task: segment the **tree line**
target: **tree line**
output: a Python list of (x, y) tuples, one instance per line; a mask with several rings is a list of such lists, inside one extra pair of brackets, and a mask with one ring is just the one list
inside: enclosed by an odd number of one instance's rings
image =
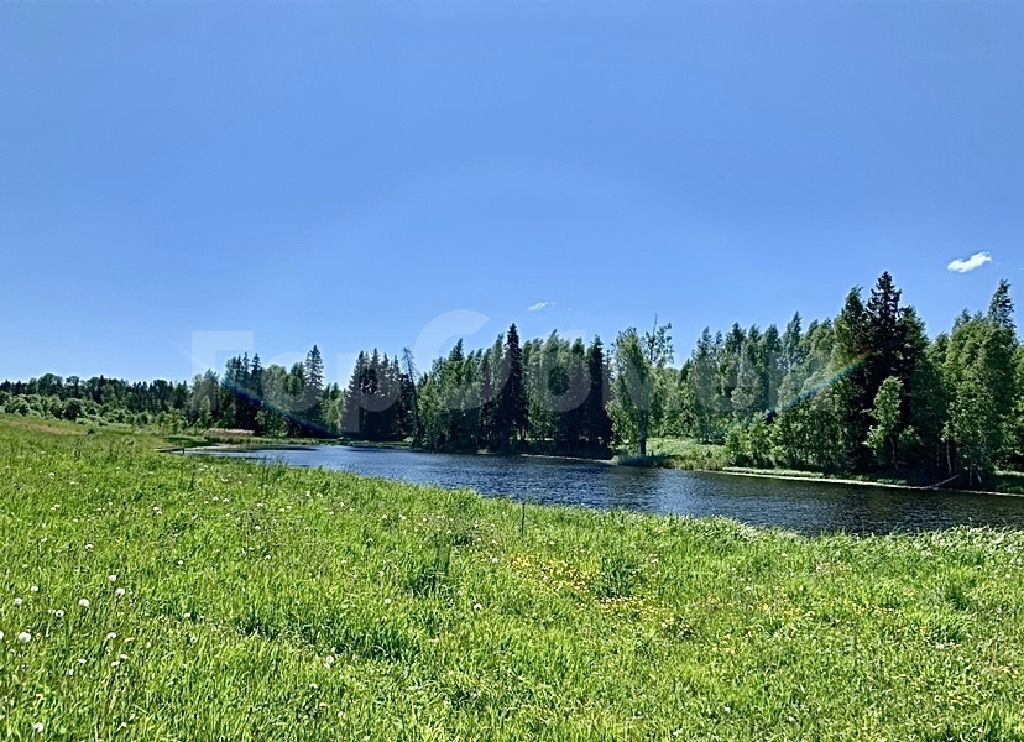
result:
[(893, 472), (961, 475), (975, 484), (998, 467), (1022, 468), (1024, 461), (1024, 353), (1017, 339), (1008, 282), (1001, 281), (986, 312), (961, 313), (950, 330), (929, 341), (923, 324), (912, 307), (904, 304), (891, 276), (884, 272), (866, 298), (858, 287), (851, 290), (836, 318), (812, 322), (805, 329), (797, 313), (781, 334), (773, 324), (764, 330), (734, 326), (724, 334), (704, 330), (690, 359), (677, 370), (666, 371), (661, 380), (667, 401), (658, 419), (660, 435), (690, 435), (705, 441), (723, 441), (733, 462), (762, 467), (777, 466), (839, 472)]
[(632, 448), (644, 456), (651, 437), (683, 437), (723, 446), (732, 464), (810, 469), (834, 472), (893, 472), (956, 476), (977, 484), (999, 467), (1024, 468), (1024, 353), (1018, 341), (1008, 283), (1000, 282), (986, 312), (962, 312), (950, 329), (929, 340), (922, 322), (887, 272), (882, 274), (867, 296), (859, 287), (850, 290), (837, 316), (806, 324), (797, 312), (783, 329), (733, 326), (723, 333), (705, 327), (688, 359), (676, 366), (670, 324), (654, 323), (650, 330), (625, 329), (607, 354), (600, 340), (565, 339), (557, 334), (521, 342), (515, 324), (486, 348), (468, 351), (462, 341), (420, 372), (409, 350), (393, 356), (373, 350), (359, 354), (347, 387), (325, 383), (323, 358), (315, 345), (300, 364), (262, 366), (259, 355), (231, 357), (220, 376), (211, 370), (187, 383), (162, 381), (132, 383), (100, 376), (85, 380), (48, 374), (26, 382), (0, 383), (0, 409), (10, 414), (162, 424), (175, 428), (238, 427), (275, 437), (337, 436), (382, 441), (407, 439), (419, 447), (435, 450), (539, 451), (575, 455), (608, 455), (614, 446)]
[(612, 440), (612, 427), (608, 412), (610, 372), (599, 337), (586, 347), (579, 338), (570, 343), (554, 332), (546, 339), (521, 343), (514, 324), (488, 348), (466, 353), (461, 339), (445, 358), (437, 359), (417, 383), (418, 420), (413, 442), (427, 448), (464, 450), (482, 447), (496, 452), (523, 448), (571, 455), (607, 453)]

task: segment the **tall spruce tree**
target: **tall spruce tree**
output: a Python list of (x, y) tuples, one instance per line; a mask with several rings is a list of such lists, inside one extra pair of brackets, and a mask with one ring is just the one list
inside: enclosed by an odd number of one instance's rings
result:
[(360, 437), (363, 429), (363, 383), (367, 361), (365, 352), (361, 351), (358, 356), (351, 375), (347, 389), (344, 414), (343, 429), (346, 434), (353, 437)]
[(528, 417), (526, 392), (524, 380), (523, 355), (516, 325), (512, 324), (507, 332), (503, 360), (503, 376), (505, 381), (499, 392), (495, 414), (494, 430), (495, 440), (499, 448), (508, 449), (514, 437), (525, 437)]
[(302, 405), (302, 419), (305, 426), (307, 435), (316, 436), (321, 435), (324, 429), (324, 424), (322, 412), (322, 402), (324, 387), (324, 365), (318, 346), (314, 345), (307, 355), (303, 368)]
[(832, 366), (834, 373), (843, 373), (847, 381), (844, 403), (840, 412), (845, 452), (844, 457), (862, 469), (870, 462), (867, 450), (862, 446), (870, 426), (870, 420), (867, 414), (875, 397), (870, 387), (872, 375), (868, 368), (868, 358), (872, 351), (871, 329), (859, 288), (854, 288), (848, 293), (844, 306), (836, 320), (834, 355)]
[(607, 405), (611, 391), (608, 365), (605, 360), (603, 348), (600, 337), (595, 337), (587, 352), (587, 359), (589, 383), (589, 391), (584, 404), (584, 434), (590, 448), (596, 451), (609, 447), (612, 434), (612, 423), (607, 411)]
[(996, 416), (996, 437), (992, 444), (998, 452), (997, 457), (1002, 463), (1008, 461), (1011, 457), (1006, 444), (1012, 441), (1013, 412), (1015, 397), (1015, 381), (1014, 356), (1017, 347), (1016, 330), (1013, 318), (1014, 305), (1009, 295), (1010, 284), (1004, 279), (1000, 283), (992, 298), (986, 318), (988, 327), (982, 346), (982, 381), (990, 390)]
[(405, 434), (411, 437), (414, 446), (422, 445), (422, 431), (420, 422), (418, 394), (416, 382), (417, 376), (413, 354), (409, 347), (404, 347), (402, 354), (402, 367), (403, 375), (402, 379), (403, 391), (402, 396), (406, 422)]

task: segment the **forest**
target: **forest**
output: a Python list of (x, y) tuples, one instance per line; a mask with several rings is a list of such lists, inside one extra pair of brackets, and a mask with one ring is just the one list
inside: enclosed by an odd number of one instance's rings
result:
[(837, 316), (806, 323), (797, 312), (783, 328), (734, 325), (721, 333), (706, 327), (686, 360), (676, 364), (671, 323), (623, 330), (609, 349), (596, 337), (589, 344), (554, 333), (522, 342), (514, 324), (488, 347), (469, 351), (460, 339), (447, 355), (420, 369), (408, 349), (390, 356), (375, 349), (360, 354), (347, 385), (326, 384), (322, 354), (315, 345), (301, 364), (263, 366), (258, 355), (233, 357), (220, 375), (211, 370), (187, 383), (162, 380), (132, 383), (102, 376), (85, 379), (48, 374), (31, 380), (0, 383), (0, 411), (13, 415), (51, 417), (103, 424), (157, 425), (175, 431), (240, 428), (268, 438), (340, 438), (376, 441), (407, 441), (420, 449), (456, 451), (535, 452), (606, 458), (618, 449), (647, 457), (650, 438), (680, 438), (723, 445), (730, 464), (841, 473), (899, 473), (977, 486), (998, 469), (1024, 469), (1024, 354), (1016, 333), (1009, 283), (1001, 281), (985, 311), (961, 312), (950, 329), (929, 340), (923, 323), (886, 272), (866, 294), (857, 287), (848, 293)]

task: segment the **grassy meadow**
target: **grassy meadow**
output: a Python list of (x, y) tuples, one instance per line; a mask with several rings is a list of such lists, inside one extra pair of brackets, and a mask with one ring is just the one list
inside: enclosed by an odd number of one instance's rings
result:
[(85, 432), (80, 426), (0, 419), (0, 732), (4, 739), (673, 740), (902, 740), (1019, 739), (1024, 737), (1023, 534), (968, 528), (918, 536), (804, 536), (751, 529), (735, 522), (539, 507), (350, 475), (157, 453), (165, 441), (141, 433)]

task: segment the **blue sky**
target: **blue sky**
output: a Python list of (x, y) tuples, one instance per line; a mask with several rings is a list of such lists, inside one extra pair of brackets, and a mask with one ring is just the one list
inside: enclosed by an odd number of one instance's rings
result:
[[(292, 361), (318, 342), (333, 381), (360, 347), (443, 346), (446, 333), (464, 331), (471, 346), (486, 345), (513, 320), (527, 338), (559, 329), (611, 339), (622, 326), (650, 324), (654, 314), (674, 323), (678, 357), (688, 354), (703, 325), (784, 323), (796, 308), (809, 318), (833, 315), (851, 285), (868, 286), (888, 268), (935, 334), (963, 307), (984, 307), (1000, 276), (1024, 285), (1024, 3), (760, 3), (428, 0), (369, 3), (199, 2), (159, 0), (140, 3), (4, 3), (0, 14), (0, 377), (25, 378), (45, 372), (183, 378), (192, 374), (196, 332), (244, 331), (267, 360)], [(982, 252), (992, 259), (965, 274), (946, 270), (950, 261)]]

